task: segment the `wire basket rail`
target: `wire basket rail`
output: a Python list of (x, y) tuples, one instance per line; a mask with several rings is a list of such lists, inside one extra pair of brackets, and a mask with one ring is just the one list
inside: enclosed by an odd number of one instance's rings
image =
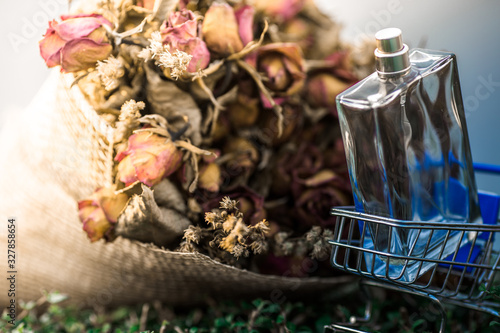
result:
[[(425, 297), (434, 302), (442, 309), (441, 303), (449, 303), (485, 312), (500, 317), (500, 304), (490, 301), (487, 297), (495, 279), (495, 273), (500, 270), (500, 248), (496, 248), (494, 239), (500, 237), (500, 227), (498, 220), (499, 195), (480, 193), (480, 202), (483, 218), (483, 224), (404, 221), (357, 212), (353, 207), (338, 207), (332, 209), (331, 214), (337, 217), (333, 238), (330, 242), (332, 246), (331, 264), (336, 268), (365, 278), (363, 285), (383, 287)], [(372, 244), (382, 234), (384, 239), (390, 240), (397, 237), (396, 233), (416, 235), (417, 242), (420, 235), (428, 239), (423, 250), (414, 255), (412, 246), (405, 255), (389, 246), (381, 250)], [(325, 332), (363, 332), (352, 328), (339, 324), (325, 327)], [(370, 316), (370, 301), (368, 296), (367, 312), (364, 318), (351, 318), (349, 325), (368, 321)], [(440, 247), (431, 251), (431, 239), (433, 234), (441, 234)], [(440, 332), (444, 332), (446, 316), (443, 308)], [(403, 278), (410, 268), (415, 272), (408, 278)], [(395, 273), (393, 267), (398, 267)], [(452, 242), (452, 238), (459, 241)]]

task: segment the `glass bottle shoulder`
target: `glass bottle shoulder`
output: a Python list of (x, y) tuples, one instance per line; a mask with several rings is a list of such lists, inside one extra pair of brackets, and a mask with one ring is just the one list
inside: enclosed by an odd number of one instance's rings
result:
[(410, 54), (411, 68), (406, 74), (395, 77), (387, 78), (382, 78), (375, 72), (337, 96), (337, 102), (342, 105), (348, 106), (355, 109), (371, 109), (386, 105), (405, 92), (411, 86), (418, 83), (422, 78), (439, 71), (445, 65), (451, 61), (455, 61), (455, 55), (452, 53), (419, 49), (413, 49)]

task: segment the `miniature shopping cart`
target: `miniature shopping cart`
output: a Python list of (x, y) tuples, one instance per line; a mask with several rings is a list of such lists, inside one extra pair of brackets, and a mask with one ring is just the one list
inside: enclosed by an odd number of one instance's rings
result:
[[(483, 220), (483, 224), (402, 221), (358, 212), (352, 207), (338, 207), (332, 209), (331, 214), (337, 217), (333, 238), (330, 242), (333, 246), (331, 260), (333, 267), (363, 277), (359, 283), (366, 299), (366, 309), (364, 318), (351, 317), (349, 323), (333, 324), (325, 327), (325, 332), (366, 332), (355, 328), (368, 323), (372, 315), (371, 301), (368, 287), (379, 287), (424, 297), (431, 301), (434, 309), (441, 318), (440, 332), (444, 332), (446, 325), (446, 313), (443, 305), (452, 304), (484, 312), (500, 317), (500, 303), (491, 301), (487, 297), (495, 279), (495, 273), (500, 271), (500, 244), (495, 245), (495, 236), (500, 242), (500, 225), (498, 219), (500, 196), (491, 193), (479, 192), (479, 202)], [(459, 243), (452, 254), (429, 258), (421, 256), (403, 255), (389, 251), (380, 251), (373, 247), (366, 246), (370, 230), (383, 230), (388, 233), (388, 240), (397, 232), (420, 232), (429, 230), (433, 232), (445, 232), (444, 245), (452, 235), (460, 234)], [(413, 279), (406, 280), (389, 272), (391, 262), (400, 266), (403, 273), (409, 264), (430, 267), (425, 273), (419, 274)], [(475, 171), (500, 174), (500, 167), (481, 164), (474, 164)], [(374, 270), (375, 260), (383, 260), (387, 265), (385, 271)], [(371, 223), (371, 228), (366, 227)]]

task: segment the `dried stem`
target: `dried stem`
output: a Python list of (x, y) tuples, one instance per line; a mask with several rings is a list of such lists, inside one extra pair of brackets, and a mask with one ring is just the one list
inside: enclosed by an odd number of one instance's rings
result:
[(249, 42), (240, 52), (233, 54), (228, 57), (227, 58), (228, 61), (235, 60), (239, 60), (243, 58), (254, 51), (259, 47), (262, 45), (266, 32), (268, 31), (269, 25), (267, 21), (264, 21), (264, 28), (258, 41), (257, 42), (253, 41)]
[(263, 85), (262, 79), (260, 75), (252, 66), (245, 62), (241, 60), (236, 60), (237, 64), (243, 69), (250, 75), (257, 85), (259, 89), (266, 99), (268, 99), (274, 111), (278, 118), (278, 130), (277, 137), (281, 137), (283, 130), (283, 122), (284, 118), (282, 112), (282, 107), (276, 104), (268, 89)]
[(217, 108), (223, 110), (224, 108), (215, 98), (212, 92), (206, 85), (201, 77), (197, 77), (195, 80), (195, 81), (202, 89), (207, 95), (208, 96), (215, 107), (217, 110)]

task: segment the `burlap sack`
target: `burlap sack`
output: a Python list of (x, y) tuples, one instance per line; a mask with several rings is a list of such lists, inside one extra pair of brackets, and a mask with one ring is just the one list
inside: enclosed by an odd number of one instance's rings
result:
[[(89, 195), (98, 187), (110, 181), (110, 162), (107, 143), (113, 130), (94, 112), (77, 87), (70, 88), (73, 77), (54, 70), (32, 103), (24, 113), (12, 116), (0, 133), (0, 216), (2, 220), (2, 233), (0, 247), (5, 254), (7, 247), (6, 223), (10, 216), (17, 220), (16, 237), (16, 300), (30, 300), (39, 298), (44, 290), (56, 290), (68, 294), (73, 302), (86, 306), (126, 304), (159, 300), (170, 304), (185, 305), (201, 302), (206, 295), (218, 299), (228, 297), (262, 297), (276, 301), (283, 301), (284, 297), (309, 295), (332, 288), (346, 282), (349, 278), (316, 278), (302, 279), (260, 275), (218, 263), (201, 254), (171, 252), (123, 238), (107, 244), (102, 241), (91, 243), (82, 229), (77, 214), (77, 201)], [(8, 301), (6, 279), (2, 278), (0, 302), (4, 306)], [(316, 268), (303, 266), (304, 271)], [(4, 266), (6, 259), (2, 259), (2, 271)]]

